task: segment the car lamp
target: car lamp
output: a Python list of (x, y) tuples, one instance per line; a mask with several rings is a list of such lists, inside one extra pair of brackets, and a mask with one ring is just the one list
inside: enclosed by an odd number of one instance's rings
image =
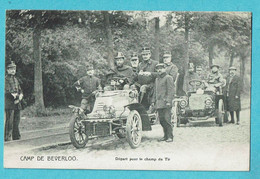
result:
[(211, 107), (213, 103), (213, 100), (210, 98), (206, 98), (205, 103), (206, 107)]
[(184, 99), (182, 99), (179, 104), (181, 104), (179, 105), (183, 108), (187, 106), (188, 102)]

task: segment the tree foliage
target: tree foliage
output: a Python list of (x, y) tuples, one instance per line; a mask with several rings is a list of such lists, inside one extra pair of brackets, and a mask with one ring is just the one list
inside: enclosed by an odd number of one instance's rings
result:
[[(149, 46), (152, 51), (152, 58), (156, 58), (156, 48), (159, 48), (159, 60), (162, 60), (163, 51), (171, 51), (172, 55), (172, 60), (179, 68), (183, 70), (187, 67), (184, 62), (188, 55), (188, 60), (196, 65), (200, 65), (207, 66), (211, 63), (218, 63), (223, 67), (222, 71), (226, 73), (229, 64), (234, 65), (241, 69), (241, 75), (246, 78), (243, 83), (249, 83), (248, 76), (250, 72), (251, 32), (251, 14), (243, 13), (191, 12), (162, 12), (138, 11), (134, 12), (128, 11), (40, 11), (41, 15), (40, 19), (41, 25), (41, 49), (43, 92), (44, 101), (46, 106), (59, 106), (80, 102), (80, 96), (72, 86), (75, 81), (86, 74), (86, 65), (93, 64), (96, 71), (96, 75), (102, 79), (113, 62), (113, 55), (118, 51), (123, 51), (128, 61), (132, 52), (140, 53), (142, 46)], [(25, 100), (29, 106), (35, 102), (33, 85), (34, 81), (33, 35), (36, 22), (35, 17), (37, 11), (17, 10), (13, 10), (6, 13), (6, 62), (12, 60), (16, 62), (17, 66), (17, 74), (25, 95)], [(158, 17), (160, 22), (159, 33), (155, 30), (156, 19)], [(105, 21), (109, 22), (109, 30)], [(187, 32), (188, 34), (188, 49), (187, 46)]]

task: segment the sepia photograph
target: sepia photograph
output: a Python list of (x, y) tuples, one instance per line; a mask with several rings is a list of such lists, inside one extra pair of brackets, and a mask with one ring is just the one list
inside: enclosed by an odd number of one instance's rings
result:
[(250, 144), (251, 74), (252, 12), (140, 11), (86, 11), (52, 10), (6, 10), (5, 43), (4, 122), (3, 130), (4, 138), (4, 168), (88, 169), (135, 170), (174, 170), (197, 171), (250, 171)]

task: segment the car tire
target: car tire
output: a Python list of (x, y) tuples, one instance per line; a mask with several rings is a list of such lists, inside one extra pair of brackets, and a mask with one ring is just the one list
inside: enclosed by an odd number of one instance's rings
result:
[(79, 148), (84, 148), (86, 145), (88, 141), (88, 135), (86, 133), (86, 126), (80, 122), (80, 121), (79, 117), (73, 117), (70, 122), (69, 129), (69, 133), (71, 142), (74, 147)]
[(136, 110), (132, 110), (127, 118), (126, 127), (126, 138), (128, 142), (131, 147), (131, 148), (135, 149), (136, 148), (140, 145), (142, 137), (142, 122), (141, 118), (139, 114)]

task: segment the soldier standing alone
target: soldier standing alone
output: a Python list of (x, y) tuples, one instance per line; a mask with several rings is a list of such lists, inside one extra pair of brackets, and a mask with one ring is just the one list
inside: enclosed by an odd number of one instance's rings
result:
[(159, 139), (159, 141), (173, 142), (173, 131), (171, 121), (171, 106), (174, 94), (173, 89), (174, 87), (173, 82), (173, 78), (169, 75), (166, 72), (165, 65), (163, 64), (159, 64), (155, 66), (158, 70), (159, 75), (158, 76), (155, 81), (155, 87), (154, 94), (152, 100), (152, 104), (158, 112), (160, 123), (163, 128), (164, 135), (162, 139)]
[(227, 83), (225, 93), (227, 107), (227, 111), (229, 111), (231, 116), (231, 121), (228, 123), (235, 123), (234, 116), (234, 110), (236, 113), (237, 121), (237, 125), (241, 124), (240, 123), (240, 118), (241, 104), (240, 100), (241, 86), (240, 78), (236, 75), (236, 68), (234, 67), (230, 67), (229, 70), (229, 75), (227, 78)]
[(12, 137), (13, 140), (18, 140), (21, 138), (19, 129), (20, 117), (20, 111), (22, 107), (20, 102), (23, 98), (23, 94), (20, 86), (18, 81), (15, 76), (16, 72), (16, 66), (13, 61), (11, 63), (7, 65), (7, 74), (5, 77), (5, 119), (6, 117), (5, 124), (5, 141), (10, 141)]

